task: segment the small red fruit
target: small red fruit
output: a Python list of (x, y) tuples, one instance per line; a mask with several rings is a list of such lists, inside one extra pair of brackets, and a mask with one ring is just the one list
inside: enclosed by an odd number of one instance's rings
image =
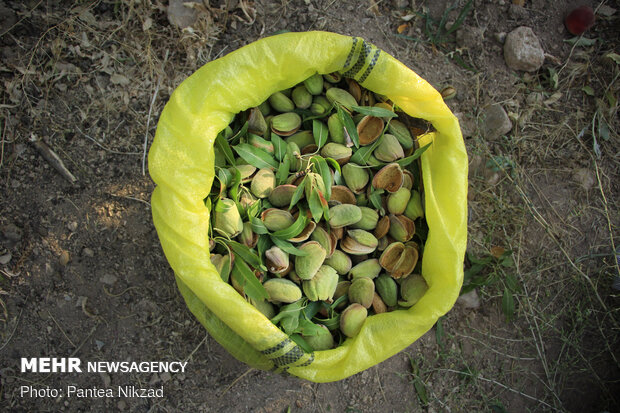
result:
[(571, 11), (565, 20), (565, 24), (569, 32), (574, 35), (580, 35), (590, 28), (591, 28), (595, 21), (594, 11), (591, 7), (587, 6), (581, 6)]

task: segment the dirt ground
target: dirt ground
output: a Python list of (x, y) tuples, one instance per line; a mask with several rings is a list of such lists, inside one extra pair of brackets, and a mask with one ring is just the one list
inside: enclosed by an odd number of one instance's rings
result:
[[(490, 411), (495, 412), (556, 411), (585, 412), (620, 411), (619, 269), (620, 213), (618, 96), (620, 89), (620, 29), (618, 1), (475, 0), (463, 23), (457, 20), (467, 1), (358, 1), (313, 0), (213, 1), (196, 9), (197, 20), (184, 31), (168, 22), (166, 0), (88, 1), (0, 1), (0, 318), (0, 411), (262, 412), (435, 412)], [(362, 37), (391, 54), (439, 89), (452, 85), (458, 94), (447, 103), (460, 120), (470, 160), (469, 227), (468, 255), (473, 259), (512, 250), (511, 259), (502, 265), (496, 260), (485, 264), (475, 296), (461, 300), (433, 329), (401, 353), (380, 364), (343, 381), (321, 384), (252, 369), (236, 360), (213, 340), (187, 310), (160, 246), (152, 221), (149, 200), (154, 187), (144, 163), (145, 144), (151, 144), (160, 112), (176, 86), (205, 63), (276, 31), (324, 30)], [(20, 373), (20, 357), (77, 357), (85, 361), (188, 361), (186, 372), (172, 374)], [(531, 26), (546, 53), (544, 65), (533, 73), (511, 70), (504, 61), (502, 38), (518, 26)], [(163, 398), (30, 397), (19, 394), (22, 386), (61, 388), (68, 386), (105, 388), (126, 385), (164, 389)], [(569, 11), (584, 3), (598, 10), (595, 24), (576, 45), (562, 22)], [(513, 125), (509, 133), (491, 137), (484, 134), (486, 107), (496, 103), (502, 105)], [(76, 180), (58, 173), (33, 141), (42, 141), (60, 158)], [(428, 19), (441, 20), (444, 15), (447, 29), (457, 23), (459, 29), (438, 38), (424, 27)], [(503, 298), (507, 289), (514, 291), (512, 305)]]

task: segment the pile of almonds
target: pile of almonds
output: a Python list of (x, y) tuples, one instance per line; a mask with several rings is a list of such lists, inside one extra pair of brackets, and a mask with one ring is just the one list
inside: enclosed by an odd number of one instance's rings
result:
[(308, 352), (333, 348), (348, 337), (356, 337), (368, 315), (414, 306), (429, 288), (420, 272), (422, 252), (428, 230), (424, 218), (419, 157), (426, 147), (418, 148), (416, 137), (432, 129), (426, 122), (408, 117), (386, 98), (363, 88), (353, 80), (334, 74), (316, 74), (294, 87), (275, 93), (259, 106), (237, 114), (231, 124), (217, 136), (215, 143), (215, 180), (205, 203), (211, 211), (211, 260), (223, 279)]

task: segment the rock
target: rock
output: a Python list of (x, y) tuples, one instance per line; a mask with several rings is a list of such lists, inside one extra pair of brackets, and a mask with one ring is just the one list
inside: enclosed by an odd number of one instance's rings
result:
[(507, 34), (504, 32), (499, 32), (495, 33), (494, 37), (497, 42), (503, 44), (505, 41)]
[(527, 10), (522, 6), (515, 4), (511, 4), (509, 8), (509, 13), (508, 11), (510, 18), (511, 18), (517, 21), (523, 21), (529, 18), (529, 14)]
[(102, 283), (109, 285), (113, 285), (117, 280), (117, 277), (111, 274), (106, 274), (102, 276), (99, 281)]
[(394, 0), (392, 1), (394, 9), (404, 9), (408, 7), (409, 5), (409, 0)]
[(496, 139), (508, 133), (512, 128), (512, 123), (501, 105), (497, 104), (493, 104), (485, 109), (483, 114), (482, 135), (488, 140)]
[(94, 252), (91, 248), (85, 247), (82, 251), (83, 256), (88, 257), (94, 257)]
[(466, 309), (477, 309), (481, 306), (481, 302), (476, 290), (474, 289), (462, 295), (457, 299), (457, 303), (462, 306)]
[(590, 169), (584, 168), (580, 168), (573, 173), (573, 177), (577, 183), (579, 183), (582, 188), (586, 191), (594, 187), (597, 182), (596, 176)]
[(0, 228), (0, 244), (9, 249), (14, 247), (18, 245), (21, 240), (22, 236), (22, 230), (18, 227), (13, 224), (8, 224)]
[(504, 58), (506, 63), (511, 69), (532, 72), (538, 70), (542, 65), (544, 61), (544, 52), (539, 40), (534, 33), (531, 28), (525, 26), (521, 26), (509, 33), (506, 37), (504, 48)]
[(6, 252), (1, 254), (0, 257), (0, 265), (5, 265), (9, 263), (12, 258), (12, 254), (8, 251)]
[(195, 9), (187, 7), (183, 4), (187, 2), (186, 0), (170, 0), (167, 10), (168, 21), (173, 25), (183, 29), (188, 27), (195, 23), (197, 19), (197, 12)]

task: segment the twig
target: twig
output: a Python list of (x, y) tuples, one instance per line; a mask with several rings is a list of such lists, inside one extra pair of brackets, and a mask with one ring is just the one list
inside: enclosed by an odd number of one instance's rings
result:
[(55, 152), (44, 142), (40, 140), (31, 132), (30, 141), (35, 147), (43, 158), (47, 161), (67, 180), (72, 184), (76, 182), (77, 178), (65, 167), (63, 162)]
[(2, 136), (0, 138), (1, 143), (0, 156), (0, 168), (1, 168), (3, 164), (4, 154), (4, 148), (6, 132), (7, 127), (8, 123), (8, 119), (6, 117), (5, 120)]
[[(142, 175), (145, 175), (146, 162), (147, 148), (148, 142), (149, 128), (151, 117), (153, 107), (159, 91), (162, 80), (162, 76), (160, 74), (156, 88), (150, 103), (147, 119), (144, 141), (143, 146), (142, 169)], [(163, 66), (165, 66), (169, 54), (169, 50), (166, 50), (164, 59)]]
[(140, 202), (150, 207), (150, 203), (147, 201), (137, 198), (129, 196), (124, 196), (112, 194), (110, 194), (111, 196), (119, 198), (123, 198), (132, 200)]
[(218, 397), (222, 397), (228, 391), (239, 381), (251, 372), (255, 370), (254, 368), (249, 368), (249, 369), (234, 380)]
[(23, 312), (23, 308), (22, 308), (15, 324), (15, 326), (12, 331), (7, 340), (0, 348), (0, 350), (1, 352), (8, 343), (9, 343), (13, 336), (19, 324), (20, 319)]
[(54, 322), (72, 346), (73, 347), (75, 348), (76, 346), (73, 342), (68, 336), (64, 330), (57, 321), (52, 315), (49, 311), (49, 310), (47, 311), (50, 317)]
[(92, 335), (94, 333), (98, 326), (98, 324), (94, 326), (93, 326), (91, 330), (84, 340), (83, 340), (77, 348), (72, 352), (70, 357), (74, 356), (82, 347), (86, 342)]
[(142, 169), (142, 173), (144, 177), (145, 174), (146, 160), (147, 148), (149, 132), (149, 128), (152, 110), (155, 101), (160, 87), (161, 81), (161, 77), (160, 77), (157, 84), (154, 94), (150, 103), (148, 115), (147, 119), (146, 128), (143, 146)]
[(202, 345), (207, 340), (208, 336), (208, 334), (205, 335), (205, 336), (192, 352), (184, 359), (184, 363), (188, 361)]

